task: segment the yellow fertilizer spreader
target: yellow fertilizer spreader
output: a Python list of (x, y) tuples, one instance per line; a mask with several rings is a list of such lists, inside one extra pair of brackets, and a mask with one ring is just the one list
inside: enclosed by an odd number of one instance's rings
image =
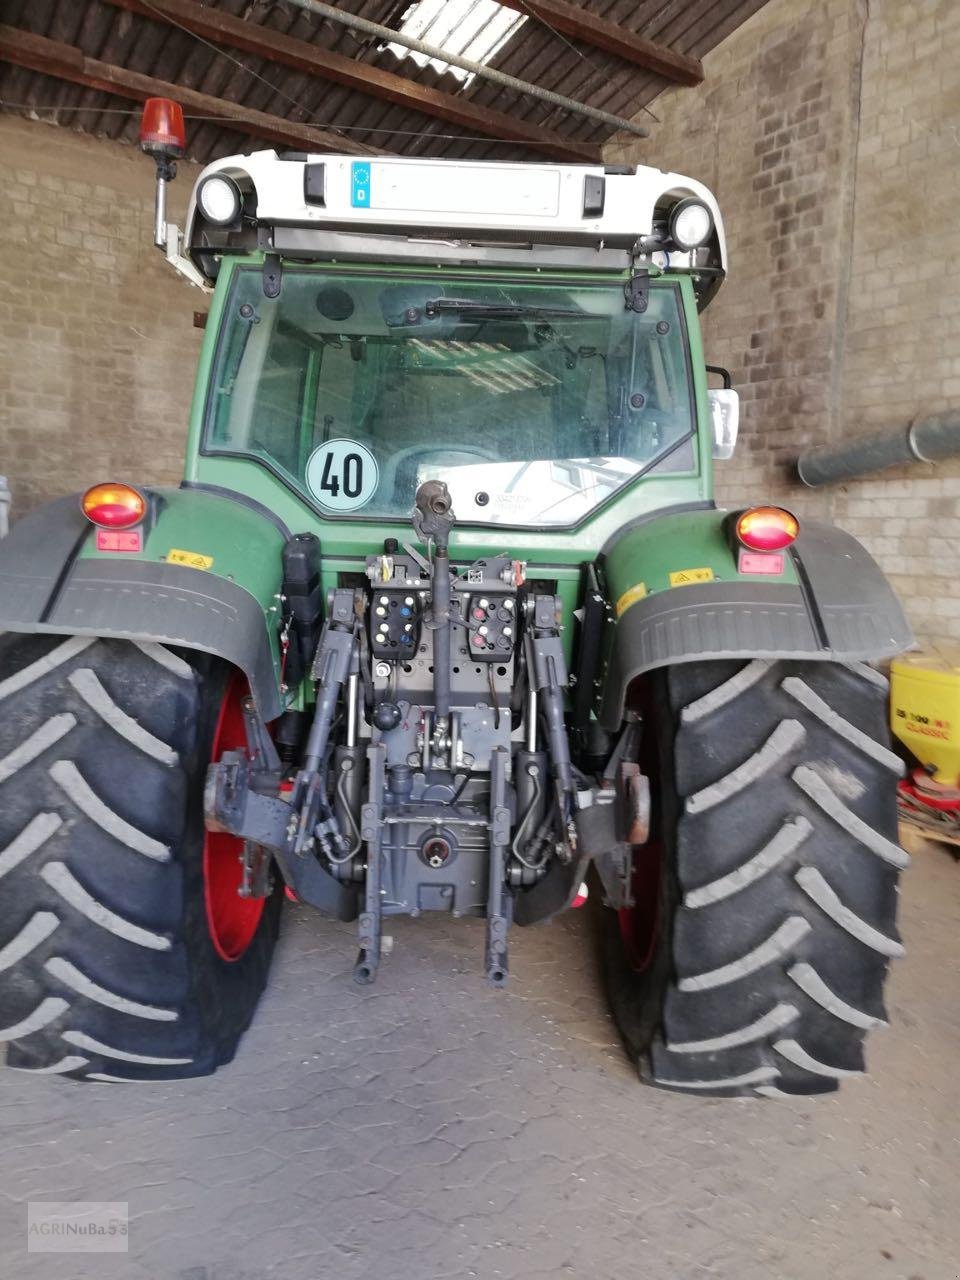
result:
[(902, 655), (891, 663), (890, 715), (892, 732), (920, 763), (898, 786), (898, 800), (901, 818), (921, 828), (931, 837), (960, 844), (960, 646), (936, 646)]

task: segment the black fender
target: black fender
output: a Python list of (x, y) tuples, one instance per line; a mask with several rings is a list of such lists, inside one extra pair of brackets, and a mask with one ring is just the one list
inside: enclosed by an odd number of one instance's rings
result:
[[(605, 677), (597, 711), (598, 722), (610, 732), (619, 728), (631, 682), (651, 670), (676, 663), (718, 659), (785, 658), (837, 661), (867, 661), (889, 658), (916, 644), (898, 599), (874, 559), (854, 537), (839, 528), (814, 520), (804, 520), (798, 539), (789, 552), (790, 581), (755, 580), (738, 573), (734, 550), (718, 549), (720, 537), (714, 537), (713, 563), (722, 566), (711, 581), (642, 594), (634, 587), (619, 599), (635, 597), (612, 624)], [(643, 576), (643, 542), (631, 549), (637, 564), (633, 581)], [(714, 520), (714, 534), (719, 534), (725, 513), (703, 513), (703, 520)]]
[[(93, 529), (80, 510), (78, 497), (73, 495), (46, 504), (20, 519), (0, 543), (0, 629), (13, 632), (82, 635), (153, 642), (206, 652), (223, 658), (245, 672), (262, 719), (270, 721), (283, 711), (277, 664), (276, 638), (271, 639), (266, 602), (238, 583), (220, 575), (157, 559), (115, 556), (81, 557), (80, 553)], [(257, 535), (276, 543), (277, 591), (280, 584), (283, 535), (269, 518), (247, 511), (244, 518)], [(198, 495), (199, 500), (235, 505), (229, 498)]]

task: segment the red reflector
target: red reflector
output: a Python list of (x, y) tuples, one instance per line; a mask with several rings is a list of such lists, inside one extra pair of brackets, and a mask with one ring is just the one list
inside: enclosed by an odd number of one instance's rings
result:
[(739, 573), (744, 574), (782, 575), (784, 568), (784, 557), (782, 553), (760, 553), (741, 550), (739, 554), (738, 569)]
[(142, 539), (142, 530), (138, 529), (127, 531), (108, 529), (96, 529), (96, 550), (106, 552), (139, 552), (143, 550)]
[(183, 155), (186, 143), (183, 113), (180, 104), (166, 98), (149, 98), (145, 101), (141, 119), (139, 138), (141, 149), (149, 154), (170, 156), (175, 158)]

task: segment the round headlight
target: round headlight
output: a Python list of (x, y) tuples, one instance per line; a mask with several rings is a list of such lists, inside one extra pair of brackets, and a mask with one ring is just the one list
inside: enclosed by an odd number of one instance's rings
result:
[(203, 215), (208, 221), (217, 225), (224, 225), (235, 221), (239, 213), (241, 205), (241, 195), (236, 183), (224, 175), (214, 174), (205, 179), (199, 188), (197, 194), (197, 203)]
[(670, 238), (680, 250), (691, 250), (701, 246), (708, 240), (713, 228), (713, 219), (709, 208), (699, 200), (691, 198), (679, 201), (673, 208), (670, 215), (669, 226)]

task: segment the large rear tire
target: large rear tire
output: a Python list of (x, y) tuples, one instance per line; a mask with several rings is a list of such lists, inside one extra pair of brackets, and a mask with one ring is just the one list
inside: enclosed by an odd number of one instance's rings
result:
[(885, 679), (867, 666), (761, 661), (683, 665), (654, 674), (643, 714), (655, 746), (647, 765), (656, 775), (652, 841), (635, 853), (635, 910), (608, 915), (606, 935), (609, 989), (617, 1024), (645, 1082), (700, 1094), (805, 1094), (831, 1091), (864, 1069), (863, 1044), (867, 1031), (886, 1022), (882, 991), (890, 957), (903, 952), (895, 926), (898, 874), (908, 859), (897, 843), (895, 783), (902, 766), (887, 744)]
[(90, 1080), (159, 1080), (205, 1075), (231, 1059), (263, 990), (278, 930), (281, 895), (251, 903), (228, 892), (239, 880), (238, 848), (209, 842), (203, 828), (202, 793), (207, 764), (236, 720), (237, 676), (230, 667), (210, 657), (155, 645), (80, 638), (5, 635), (0, 640), (0, 1035), (11, 1067)]

